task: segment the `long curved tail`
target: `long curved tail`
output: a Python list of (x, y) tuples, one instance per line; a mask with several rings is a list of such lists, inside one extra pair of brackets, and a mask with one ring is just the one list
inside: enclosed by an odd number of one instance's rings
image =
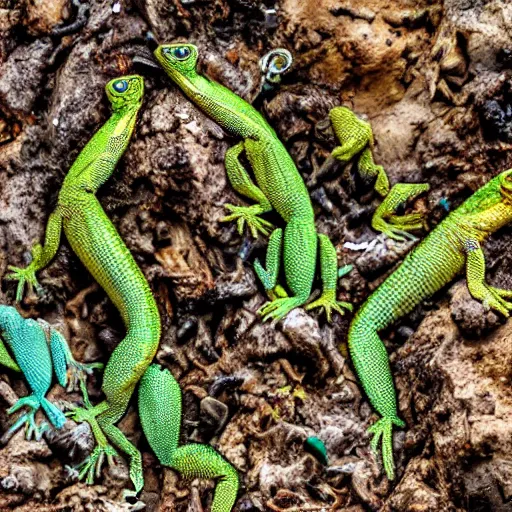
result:
[(237, 470), (209, 445), (197, 444), (190, 444), (178, 448), (181, 419), (181, 391), (177, 382), (167, 369), (162, 369), (158, 364), (152, 364), (146, 371), (140, 382), (138, 404), (139, 402), (139, 413), (143, 430), (151, 447), (162, 464), (169, 466), (188, 478), (218, 479), (212, 506), (211, 512), (230, 512), (235, 502), (239, 484)]
[(181, 391), (179, 385), (170, 372), (159, 365), (153, 363), (147, 369), (140, 381), (138, 397), (139, 413), (143, 431), (150, 445), (160, 462), (164, 465), (171, 466), (172, 455), (178, 446), (181, 424)]
[(231, 512), (233, 506), (236, 500), (239, 484), (238, 474), (234, 467), (230, 464), (214, 449), (211, 446), (202, 444), (189, 444), (178, 448), (173, 454), (170, 466), (188, 478), (218, 479), (212, 504), (211, 512)]
[(371, 325), (365, 324), (361, 317), (356, 316), (349, 330), (348, 343), (352, 360), (358, 376), (371, 403), (382, 418), (368, 430), (374, 435), (371, 445), (376, 452), (381, 436), (382, 438), (382, 452), (384, 468), (389, 479), (394, 479), (394, 467), (392, 447), (392, 429), (393, 425), (404, 428), (405, 424), (398, 416), (395, 390), (386, 349), (376, 330)]

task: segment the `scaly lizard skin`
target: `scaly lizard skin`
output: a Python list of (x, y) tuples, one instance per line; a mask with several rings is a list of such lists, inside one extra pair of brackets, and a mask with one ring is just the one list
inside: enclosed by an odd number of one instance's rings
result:
[(138, 397), (140, 418), (143, 430), (150, 445), (162, 465), (168, 466), (177, 471), (187, 478), (193, 478), (218, 479), (212, 505), (211, 512), (230, 512), (236, 500), (239, 484), (237, 471), (215, 450), (211, 446), (203, 444), (190, 444), (178, 447), (181, 425), (181, 391), (179, 385), (169, 371), (155, 364), (150, 366), (141, 379)]
[(329, 117), (336, 136), (341, 144), (332, 151), (331, 156), (345, 164), (357, 156), (357, 168), (360, 176), (366, 182), (374, 181), (374, 190), (385, 199), (377, 209), (372, 219), (372, 227), (377, 231), (383, 232), (387, 236), (396, 240), (403, 241), (407, 238), (416, 239), (408, 232), (423, 229), (422, 215), (418, 213), (403, 215), (396, 215), (395, 211), (399, 206), (429, 190), (429, 184), (407, 184), (399, 183), (390, 188), (389, 179), (383, 167), (374, 163), (372, 152), (373, 146), (373, 134), (370, 124), (360, 119), (348, 107), (335, 107), (329, 113)]
[(95, 196), (98, 189), (112, 174), (132, 135), (143, 95), (144, 84), (141, 76), (133, 75), (111, 80), (106, 87), (106, 93), (112, 105), (112, 116), (93, 137), (81, 152), (65, 178), (55, 211), (51, 214), (47, 227), (44, 248), (37, 244), (32, 251), (33, 261), (26, 269), (13, 268), (11, 279), (19, 279), (17, 298), (21, 299), (25, 281), (37, 286), (35, 274), (50, 262), (58, 249), (62, 228), (74, 251), (96, 280), (101, 285), (120, 312), (127, 329), (126, 336), (115, 349), (105, 369), (102, 388), (106, 400), (92, 408), (86, 400), (87, 409), (76, 408), (72, 416), (74, 420), (90, 422), (98, 444), (91, 455), (84, 463), (79, 476), (87, 476), (87, 483), (93, 483), (95, 472), (98, 476), (105, 454), (110, 462), (117, 453), (106, 438), (130, 457), (130, 475), (137, 494), (143, 487), (141, 454), (115, 425), (124, 414), (136, 385), (156, 353), (160, 336), (160, 321), (158, 309), (146, 279)]
[[(51, 385), (53, 370), (59, 383), (69, 391), (76, 388), (78, 382), (84, 382), (87, 374), (91, 373), (94, 368), (101, 368), (102, 364), (82, 364), (75, 361), (65, 338), (48, 324), (41, 320), (37, 321), (23, 318), (13, 306), (0, 305), (0, 364), (14, 370), (23, 373), (32, 391), (31, 395), (22, 398), (6, 412), (11, 414), (26, 406), (31, 410), (19, 418), (8, 431), (9, 435), (15, 432), (24, 425), (26, 426), (26, 436), (29, 440), (34, 433), (36, 439), (40, 439), (44, 431), (49, 427), (46, 423), (38, 427), (35, 420), (35, 413), (42, 408), (49, 420), (55, 428), (60, 429), (66, 421), (65, 415), (45, 397)], [(7, 344), (14, 356), (14, 361), (1, 340)], [(68, 369), (71, 377), (68, 384)]]
[(446, 285), (465, 268), (468, 287), (472, 297), (483, 302), (486, 307), (494, 309), (507, 316), (512, 304), (504, 299), (512, 297), (512, 291), (492, 287), (485, 282), (485, 262), (481, 244), (488, 236), (512, 221), (512, 170), (507, 170), (493, 179), (474, 194), (444, 220), (409, 254), (395, 272), (390, 275), (359, 309), (351, 324), (348, 337), (349, 350), (358, 376), (373, 406), (382, 417), (368, 431), (374, 435), (371, 445), (375, 451), (382, 436), (383, 464), (389, 480), (394, 478), (394, 467), (392, 449), (392, 426), (405, 427), (404, 422), (398, 417), (394, 385), (385, 347), (378, 335), (379, 331), (383, 330), (398, 319), (412, 311), (416, 306)]
[[(343, 315), (343, 308), (352, 309), (350, 304), (336, 301), (337, 267), (336, 251), (328, 238), (316, 232), (313, 209), (306, 186), (293, 161), (274, 131), (257, 110), (227, 88), (197, 73), (198, 48), (190, 44), (172, 44), (159, 46), (155, 51), (155, 57), (169, 76), (194, 103), (224, 128), (244, 140), (227, 150), (225, 161), (228, 177), (233, 187), (238, 193), (251, 199), (258, 204), (250, 206), (225, 205), (232, 213), (224, 221), (236, 220), (240, 235), (246, 222), (254, 238), (260, 232), (266, 235), (274, 226), (258, 216), (275, 209), (286, 222), (283, 236), (283, 229), (274, 229), (270, 237), (266, 260), (266, 270), (259, 262), (255, 261), (255, 269), (267, 292), (272, 300), (259, 310), (264, 320), (281, 318), (294, 308), (304, 305), (310, 297), (317, 261), (317, 253), (319, 245), (323, 293), (318, 300), (308, 305), (307, 309), (323, 307), (330, 321), (333, 308)], [(292, 293), (291, 297), (275, 297), (281, 294), (281, 288), (277, 286), (282, 251), (286, 282)], [(244, 151), (253, 170), (257, 185), (253, 181), (241, 163), (239, 157)]]

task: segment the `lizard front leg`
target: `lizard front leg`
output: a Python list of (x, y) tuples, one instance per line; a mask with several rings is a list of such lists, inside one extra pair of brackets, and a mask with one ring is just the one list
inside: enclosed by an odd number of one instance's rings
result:
[(7, 267), (13, 272), (5, 277), (9, 280), (17, 280), (18, 282), (16, 297), (16, 301), (20, 302), (23, 296), (25, 283), (28, 283), (30, 287), (41, 289), (35, 275), (38, 271), (46, 267), (50, 261), (54, 258), (59, 246), (62, 229), (62, 214), (57, 210), (50, 215), (46, 230), (44, 247), (37, 243), (32, 249), (32, 262), (25, 268), (21, 268), (12, 266)]
[(249, 206), (236, 206), (228, 203), (224, 206), (232, 213), (221, 220), (221, 222), (226, 222), (236, 220), (239, 234), (242, 235), (245, 222), (247, 224), (251, 233), (254, 238), (258, 238), (258, 231), (264, 235), (268, 235), (273, 228), (272, 224), (264, 219), (259, 218), (259, 215), (271, 211), (272, 207), (269, 201), (264, 194), (254, 183), (245, 169), (240, 162), (239, 157), (244, 149), (244, 143), (240, 142), (227, 150), (225, 158), (225, 165), (229, 181), (236, 192), (257, 202), (257, 204)]
[(343, 308), (352, 311), (353, 307), (349, 303), (336, 300), (336, 293), (338, 274), (337, 257), (335, 248), (329, 238), (325, 235), (319, 233), (318, 237), (320, 250), (320, 260), (321, 274), (323, 285), (323, 292), (319, 299), (307, 305), (305, 309), (310, 310), (317, 307), (324, 308), (328, 322), (331, 322), (333, 309), (341, 315), (345, 314)]
[(389, 193), (377, 209), (372, 219), (372, 228), (383, 233), (387, 236), (398, 241), (405, 241), (406, 237), (413, 240), (417, 239), (409, 231), (422, 229), (424, 225), (421, 214), (416, 213), (400, 216), (395, 214), (396, 210), (403, 204), (418, 197), (421, 194), (427, 192), (430, 188), (430, 184), (417, 184), (399, 183), (394, 185)]
[(485, 257), (478, 241), (473, 239), (466, 241), (464, 247), (466, 254), (466, 276), (468, 288), (473, 298), (481, 301), (485, 307), (495, 309), (507, 317), (509, 316), (509, 311), (512, 310), (512, 303), (504, 299), (507, 298), (512, 298), (512, 291), (489, 286), (485, 281)]
[[(94, 369), (102, 369), (104, 365), (101, 363), (94, 363), (86, 364), (77, 362), (74, 358), (67, 342), (63, 335), (44, 321), (39, 320), (49, 337), (49, 341), (53, 364), (54, 371), (61, 386), (66, 387), (68, 392), (79, 389), (81, 383), (85, 383), (87, 375), (91, 375)], [(70, 377), (68, 382), (68, 372)]]

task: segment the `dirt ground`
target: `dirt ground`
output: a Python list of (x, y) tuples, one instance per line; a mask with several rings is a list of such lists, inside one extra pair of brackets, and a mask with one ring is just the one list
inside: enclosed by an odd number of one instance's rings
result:
[[(163, 74), (132, 62), (135, 55), (149, 55), (147, 31), (160, 42), (190, 41), (199, 46), (201, 70), (251, 102), (261, 89), (260, 57), (275, 47), (290, 49), (295, 61), (279, 87), (266, 96), (260, 108), (286, 145), (311, 191), (319, 232), (327, 234), (336, 246), (340, 265), (352, 263), (355, 269), (340, 281), (339, 298), (359, 306), (414, 244), (395, 243), (372, 231), (369, 220), (381, 199), (359, 186), (340, 164), (315, 180), (314, 173), (337, 143), (324, 121), (331, 107), (344, 104), (371, 122), (375, 137), (375, 160), (386, 168), (392, 182), (429, 182), (432, 190), (412, 206), (425, 214), (429, 231), (483, 183), (512, 165), (512, 6), (508, 0), (191, 0), (92, 0), (88, 5), (59, 0), (0, 0), (0, 278), (10, 265), (26, 265), (33, 243), (41, 240), (65, 174), (84, 145), (110, 114), (103, 87), (110, 78), (133, 72), (145, 74), (146, 94), (135, 134), (115, 173), (97, 195), (150, 283), (162, 315), (163, 336), (156, 360), (170, 369), (182, 385), (184, 405), (182, 442), (210, 442), (238, 468), (242, 480), (235, 511), (512, 511), (512, 325), (471, 298), (462, 277), (383, 334), (391, 359), (401, 414), (408, 426), (393, 435), (398, 478), (390, 484), (369, 447), (368, 426), (376, 419), (347, 359), (346, 337), (351, 315), (336, 316), (329, 326), (322, 315), (296, 310), (278, 325), (262, 324), (255, 312), (266, 297), (251, 268), (255, 257), (265, 257), (266, 240), (239, 236), (234, 225), (220, 222), (227, 202), (243, 204), (227, 182), (223, 160), (226, 149), (236, 142), (190, 103)], [(75, 467), (94, 445), (89, 427), (68, 422), (62, 431), (48, 434), (41, 442), (25, 441), (21, 432), (0, 448), (0, 511), (138, 511), (209, 511), (213, 482), (188, 482), (160, 466), (143, 437), (134, 404), (119, 426), (143, 453), (146, 485), (138, 504), (124, 503), (121, 491), (130, 485), (125, 461), (105, 469), (94, 487), (76, 482)], [(125, 331), (118, 313), (63, 239), (57, 258), (39, 275), (43, 294), (29, 294), (19, 306), (25, 316), (45, 318), (67, 335), (77, 360), (105, 362)], [(506, 228), (494, 235), (485, 246), (489, 282), (512, 289), (512, 229)], [(0, 381), (0, 434), (6, 431), (12, 420), (4, 410), (28, 390), (20, 376), (6, 371)], [(309, 435), (321, 437), (329, 452), (329, 467), (324, 467), (303, 448)], [(0, 303), (14, 304), (15, 285), (1, 281)], [(55, 400), (80, 401), (56, 385), (50, 396)], [(93, 401), (101, 400), (100, 376), (88, 386)]]

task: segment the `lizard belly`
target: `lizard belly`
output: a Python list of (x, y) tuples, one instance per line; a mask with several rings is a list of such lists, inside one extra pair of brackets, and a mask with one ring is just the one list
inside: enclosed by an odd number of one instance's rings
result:
[(64, 220), (64, 230), (67, 238), (72, 248), (89, 271), (106, 292), (114, 304), (118, 308), (129, 331), (138, 330), (144, 332), (144, 338), (139, 341), (149, 342), (157, 346), (160, 332), (160, 322), (158, 310), (147, 281), (110, 220), (106, 215), (97, 199), (91, 195), (86, 198), (85, 204), (80, 201), (80, 211), (75, 207), (71, 216)]
[(245, 146), (247, 156), (252, 168), (258, 185), (270, 202), (272, 206), (283, 218), (287, 223), (294, 216), (311, 219), (314, 223), (314, 215), (312, 206), (306, 186), (292, 159), (286, 150), (277, 139), (271, 141), (246, 139)]

